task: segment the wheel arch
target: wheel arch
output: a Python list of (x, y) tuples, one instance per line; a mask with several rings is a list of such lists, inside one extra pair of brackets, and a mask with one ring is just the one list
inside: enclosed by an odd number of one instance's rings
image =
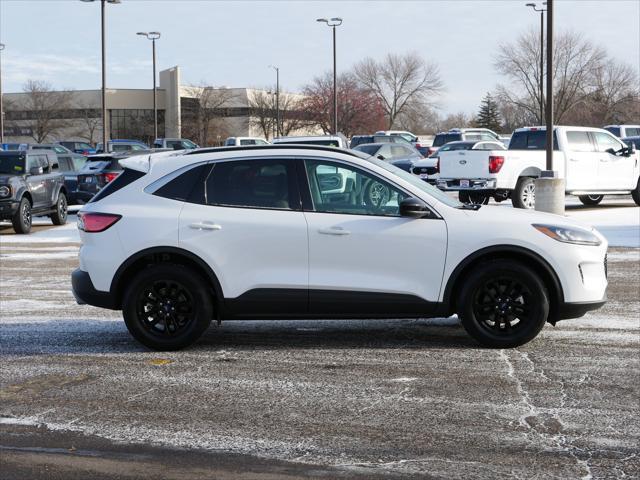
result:
[(559, 308), (564, 302), (564, 295), (561, 283), (556, 273), (546, 260), (536, 253), (526, 248), (512, 245), (496, 245), (479, 250), (469, 255), (455, 267), (446, 284), (443, 297), (443, 302), (451, 314), (457, 310), (457, 295), (468, 273), (480, 264), (488, 261), (508, 259), (520, 262), (534, 270), (541, 278), (549, 292), (550, 299), (549, 322), (555, 325), (558, 318)]
[(110, 291), (114, 296), (116, 304), (121, 305), (124, 293), (124, 288), (131, 279), (138, 273), (148, 266), (166, 263), (170, 263), (182, 265), (193, 269), (201, 275), (204, 280), (208, 281), (215, 294), (213, 300), (215, 304), (221, 305), (224, 300), (222, 288), (217, 276), (208, 264), (198, 256), (186, 250), (176, 247), (164, 246), (166, 247), (154, 247), (142, 250), (132, 255), (120, 265), (111, 282)]
[(537, 167), (528, 167), (521, 172), (520, 173), (517, 178), (519, 179), (523, 177), (527, 177), (536, 178), (540, 177), (541, 173), (541, 170)]

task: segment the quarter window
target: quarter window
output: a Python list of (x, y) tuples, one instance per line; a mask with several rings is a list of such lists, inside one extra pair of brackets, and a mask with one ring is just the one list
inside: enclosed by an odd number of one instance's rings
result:
[(308, 160), (305, 164), (314, 211), (324, 213), (388, 216), (400, 216), (399, 207), (400, 202), (408, 196), (404, 193), (376, 176), (366, 173), (361, 170), (349, 167), (342, 164)]
[(298, 209), (300, 204), (296, 185), (296, 177), (291, 163), (285, 160), (250, 160), (246, 161), (233, 161), (216, 163), (207, 178), (205, 196), (208, 205), (280, 209)]

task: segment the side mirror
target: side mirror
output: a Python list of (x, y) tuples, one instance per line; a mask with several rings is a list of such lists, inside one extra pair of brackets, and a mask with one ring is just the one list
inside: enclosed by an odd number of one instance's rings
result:
[(606, 150), (606, 153), (608, 153), (612, 155), (616, 155), (618, 153), (614, 148), (610, 148)]
[(386, 158), (382, 155), (377, 155), (376, 159), (377, 157), (379, 160), (383, 160)]
[(418, 218), (422, 218), (430, 216), (431, 211), (425, 203), (420, 200), (416, 198), (411, 197), (405, 199), (401, 201), (399, 207), (401, 216), (405, 217)]
[(37, 167), (33, 167), (29, 170), (29, 174), (32, 175), (42, 175), (44, 171), (42, 167), (36, 166)]

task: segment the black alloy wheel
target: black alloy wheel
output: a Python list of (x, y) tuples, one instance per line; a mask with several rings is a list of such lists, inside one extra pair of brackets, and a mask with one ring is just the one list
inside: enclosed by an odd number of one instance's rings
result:
[(458, 313), (464, 327), (471, 336), (484, 346), (499, 348), (507, 348), (519, 346), (533, 339), (543, 327), (549, 315), (549, 299), (547, 290), (539, 276), (525, 265), (513, 260), (497, 260), (480, 264), (466, 277), (458, 301)]
[(180, 334), (195, 318), (193, 297), (187, 288), (179, 282), (168, 280), (158, 280), (148, 284), (139, 291), (137, 302), (137, 314), (146, 330), (152, 334), (166, 337), (174, 337)]
[(12, 225), (15, 232), (19, 234), (26, 234), (30, 233), (32, 225), (32, 219), (31, 204), (29, 200), (25, 197), (23, 197), (20, 202), (18, 210), (15, 213), (12, 218)]
[(67, 203), (66, 196), (61, 192), (58, 197), (55, 208), (55, 211), (50, 217), (54, 225), (62, 225), (66, 223), (67, 219), (68, 211), (68, 207)]

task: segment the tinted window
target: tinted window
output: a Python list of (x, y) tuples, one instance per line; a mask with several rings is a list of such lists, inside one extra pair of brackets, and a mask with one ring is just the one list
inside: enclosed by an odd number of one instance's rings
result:
[(468, 150), (472, 148), (475, 143), (473, 142), (462, 142), (458, 143), (453, 143), (444, 145), (440, 150), (445, 151), (466, 150)]
[(235, 138), (228, 138), (225, 142), (225, 146), (235, 146)]
[(252, 139), (244, 139), (240, 141), (240, 145), (256, 145), (256, 141)]
[(289, 162), (282, 160), (251, 160), (247, 161), (240, 161), (220, 162), (215, 164), (206, 181), (206, 197), (208, 205), (284, 209), (291, 209), (293, 205), (298, 206), (299, 202), (296, 185), (296, 177)]
[(454, 141), (458, 141), (462, 140), (462, 134), (437, 134), (434, 139), (433, 145), (431, 146), (437, 147), (441, 146), (447, 143)]
[(623, 146), (620, 141), (608, 134), (601, 132), (593, 132), (594, 137), (596, 141), (597, 151), (600, 152), (605, 152), (608, 150), (612, 149), (616, 151), (620, 150)]
[(375, 176), (358, 169), (341, 164), (319, 161), (305, 161), (306, 168), (314, 211), (324, 213), (351, 214), (385, 216), (399, 216), (399, 204), (406, 196), (405, 194), (391, 185)]
[(366, 144), (359, 146), (355, 148), (355, 150), (364, 152), (365, 153), (369, 155), (373, 155), (379, 150), (380, 146), (376, 145)]
[(110, 195), (132, 183), (145, 175), (145, 173), (136, 170), (126, 169), (113, 180), (105, 185), (90, 201), (89, 203), (94, 203)]
[(577, 152), (594, 152), (595, 150), (588, 133), (583, 131), (570, 131), (566, 133), (569, 146), (570, 149)]
[(86, 161), (86, 157), (79, 155), (81, 156), (73, 156), (71, 157), (72, 163), (72, 170), (78, 171), (79, 170), (85, 165)]
[(0, 155), (0, 174), (8, 174), (23, 175), (25, 172), (25, 158), (21, 156), (15, 155)]
[(620, 137), (621, 132), (619, 127), (607, 127), (606, 130), (618, 137)]
[(631, 128), (627, 127), (626, 129), (625, 127), (625, 135), (626, 137), (639, 136), (640, 134), (640, 128)]
[(193, 203), (205, 203), (204, 198), (204, 181), (212, 166), (211, 164), (205, 164), (189, 169), (164, 185), (154, 192), (155, 195), (180, 201), (189, 201)]
[[(535, 131), (527, 131), (515, 132), (512, 137), (509, 146), (509, 150), (546, 150), (546, 130), (537, 130)], [(554, 139), (554, 150), (558, 150), (557, 137), (555, 130), (553, 135)]]

